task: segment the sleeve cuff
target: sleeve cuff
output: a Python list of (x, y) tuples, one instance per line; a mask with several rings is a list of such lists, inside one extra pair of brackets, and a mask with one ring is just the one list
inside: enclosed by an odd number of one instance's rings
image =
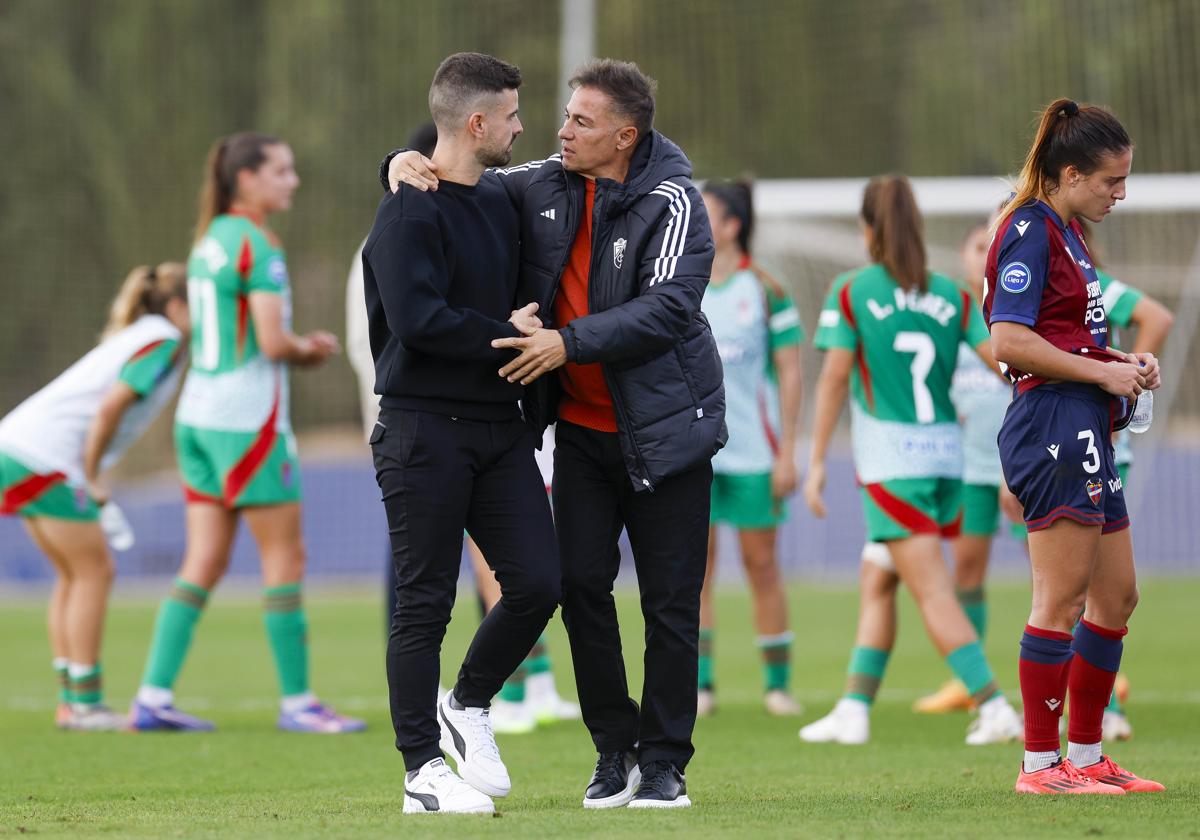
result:
[(569, 326), (558, 329), (558, 331), (563, 340), (565, 353), (566, 357), (566, 361), (574, 363), (576, 358), (575, 346), (573, 332)]
[(391, 160), (398, 154), (406, 149), (394, 149), (385, 156), (380, 165), (379, 170), (379, 180), (385, 193), (390, 191), (390, 187), (388, 181), (388, 170)]
[(989, 318), (989, 324), (993, 324), (997, 322), (1009, 322), (1021, 324), (1031, 328), (1035, 326), (1037, 320), (1024, 315), (992, 312)]

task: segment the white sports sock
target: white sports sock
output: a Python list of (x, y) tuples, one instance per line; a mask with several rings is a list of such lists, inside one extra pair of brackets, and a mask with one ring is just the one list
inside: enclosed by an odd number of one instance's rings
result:
[(68, 673), (71, 678), (75, 679), (79, 679), (87, 676), (94, 672), (96, 667), (94, 664), (90, 664), (70, 662), (68, 665)]
[(139, 688), (137, 695), (137, 702), (143, 705), (153, 708), (164, 708), (173, 704), (173, 690), (154, 686), (144, 685)]
[(52, 666), (55, 671), (67, 670), (69, 666), (69, 660), (65, 657), (54, 657), (52, 660)]
[(1068, 758), (1077, 768), (1084, 768), (1099, 763), (1102, 757), (1101, 743), (1089, 744), (1079, 744), (1068, 741)]
[(1030, 773), (1045, 769), (1057, 763), (1061, 760), (1061, 753), (1058, 749), (1053, 751), (1037, 752), (1025, 751), (1024, 755), (1023, 766), (1025, 772)]
[(318, 702), (316, 696), (311, 692), (306, 692), (301, 694), (285, 696), (281, 698), (281, 710), (286, 714), (294, 714), (301, 711)]

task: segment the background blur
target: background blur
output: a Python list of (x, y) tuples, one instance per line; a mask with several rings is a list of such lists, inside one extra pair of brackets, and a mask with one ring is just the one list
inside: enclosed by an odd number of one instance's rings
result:
[[(522, 67), (522, 135), (515, 161), (552, 154), (565, 91), (562, 55), (595, 54), (633, 60), (660, 82), (656, 127), (686, 149), (700, 178), (751, 173), (759, 179), (859, 178), (890, 170), (917, 176), (1004, 176), (1018, 170), (1040, 108), (1059, 94), (1110, 106), (1136, 140), (1135, 173), (1200, 173), (1200, 5), (1192, 0), (840, 0), (740, 0), (444, 0), (434, 3), (384, 0), (4, 0), (0, 10), (0, 415), (43, 385), (92, 346), (115, 288), (132, 265), (187, 257), (203, 158), (215, 136), (250, 128), (277, 134), (292, 144), (303, 183), (291, 213), (272, 219), (287, 248), (298, 330), (326, 327), (344, 336), (344, 289), (351, 256), (369, 228), (380, 192), (375, 173), (380, 157), (427, 117), (425, 98), (431, 74), (443, 56), (462, 49), (493, 53)], [(1129, 492), (1142, 568), (1195, 570), (1200, 488), (1200, 350), (1193, 339), (1200, 306), (1200, 194), (1178, 205), (1134, 208), (1132, 199), (1096, 232), (1109, 271), (1169, 304), (1178, 317), (1165, 357), (1175, 365), (1157, 405), (1155, 430), (1137, 443), (1138, 466)], [(386, 532), (359, 421), (354, 377), (343, 355), (319, 371), (293, 374), (293, 419), (301, 437), (311, 569), (318, 573), (375, 573), (384, 563)], [(764, 203), (757, 255), (792, 286), (810, 337), (824, 291), (833, 275), (866, 261), (851, 216), (831, 209), (823, 219), (819, 193), (802, 215)], [(123, 464), (116, 490), (138, 533), (139, 545), (118, 560), (123, 576), (173, 572), (182, 546), (181, 502), (166, 415)], [(861, 513), (845, 452), (831, 480), (832, 521), (818, 523), (798, 508), (781, 537), (781, 553), (792, 574), (839, 575), (854, 572), (862, 536)], [(44, 579), (50, 572), (13, 520), (0, 520), (0, 580)], [(928, 219), (933, 267), (956, 274), (958, 242), (984, 212), (960, 208)], [(1022, 569), (1017, 544), (1002, 541), (1001, 567)], [(257, 565), (243, 540), (233, 568), (252, 573)], [(810, 387), (821, 360), (806, 349), (806, 374)]]

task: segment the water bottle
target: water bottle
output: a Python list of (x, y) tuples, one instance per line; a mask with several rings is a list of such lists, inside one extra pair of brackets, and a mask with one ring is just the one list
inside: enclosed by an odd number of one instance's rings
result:
[(1153, 392), (1148, 390), (1142, 392), (1137, 398), (1130, 421), (1127, 427), (1130, 432), (1140, 434), (1147, 432), (1151, 426), (1153, 417)]
[(114, 551), (125, 551), (131, 548), (135, 542), (135, 535), (131, 525), (121, 509), (117, 506), (115, 502), (109, 501), (100, 508), (100, 524), (110, 546)]

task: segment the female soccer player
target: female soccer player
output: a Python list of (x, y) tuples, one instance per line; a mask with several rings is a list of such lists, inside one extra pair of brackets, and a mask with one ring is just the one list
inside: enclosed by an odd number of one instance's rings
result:
[[(1014, 789), (1025, 794), (1121, 794), (1127, 791), (1161, 791), (1163, 785), (1136, 777), (1101, 753), (1101, 721), (1118, 671), (1127, 621), (1138, 599), (1127, 511), (1112, 448), (1113, 423), (1126, 418), (1139, 394), (1159, 386), (1158, 362), (1152, 354), (1131, 355), (1110, 350), (1103, 294), (1076, 217), (1099, 223), (1123, 197), (1132, 159), (1132, 141), (1118, 120), (1105, 109), (1059, 98), (1047, 107), (1021, 173), (1015, 196), (1002, 213), (988, 257), (984, 311), (992, 331), (992, 346), (1017, 388), (998, 440), (1006, 481), (1023, 505), (1032, 567), (1033, 605), (1021, 644), (1019, 668), (1025, 715), (1025, 757)], [(1058, 724), (1069, 691), (1068, 758), (1061, 758)]]
[(51, 562), (57, 575), (49, 604), (48, 629), (61, 694), (56, 721), (60, 727), (81, 730), (109, 730), (125, 728), (126, 716), (113, 713), (103, 702), (100, 653), (108, 593), (115, 571), (100, 521), (109, 493), (100, 477), (145, 430), (174, 395), (183, 365), (182, 339), (190, 330), (185, 267), (177, 262), (136, 268), (129, 274), (111, 306), (110, 317), (99, 345), (0, 421), (0, 513), (20, 515), (31, 537)]
[(316, 366), (339, 349), (335, 337), (321, 330), (301, 337), (291, 332), (291, 294), (283, 250), (265, 225), (268, 215), (287, 210), (299, 183), (290, 147), (278, 139), (258, 133), (238, 133), (217, 141), (208, 156), (194, 247), (188, 264), (192, 363), (177, 410), (175, 436), (186, 501), (187, 549), (172, 591), (160, 608), (141, 686), (131, 712), (132, 726), (139, 730), (207, 730), (212, 724), (181, 712), (173, 707), (173, 688), (208, 596), (227, 568), (239, 520), (244, 518), (259, 548), (265, 586), (265, 623), (283, 695), (278, 725), (285, 730), (336, 734), (363, 729), (363, 722), (343, 717), (316, 699), (309, 689), (306, 618), (300, 600), (305, 558), (300, 521), (300, 485), (295, 442), (289, 420), (288, 365)]
[(751, 261), (750, 250), (754, 220), (750, 184), (709, 182), (703, 192), (716, 250), (711, 280), (701, 305), (711, 325), (724, 368), (729, 443), (713, 459), (714, 472), (708, 564), (701, 600), (698, 714), (711, 714), (715, 707), (712, 657), (715, 616), (713, 597), (716, 563), (716, 524), (724, 522), (737, 529), (742, 560), (751, 589), (758, 646), (763, 660), (764, 705), (771, 715), (798, 715), (801, 709), (789, 693), (791, 633), (789, 629), (786, 600), (776, 553), (776, 529), (786, 518), (786, 500), (796, 489), (795, 447), (802, 392), (799, 346), (804, 338), (798, 312), (781, 284)]
[(974, 630), (955, 597), (952, 583), (942, 561), (940, 539), (957, 534), (961, 505), (962, 437), (948, 393), (960, 343), (966, 341), (992, 366), (985, 328), (968, 294), (949, 279), (927, 270), (920, 215), (908, 181), (899, 175), (872, 179), (864, 194), (861, 218), (872, 265), (836, 278), (821, 314), (815, 345), (828, 351), (818, 385), (812, 451), (803, 493), (812, 512), (823, 519), (826, 451), (848, 390), (852, 390), (851, 430), (855, 464), (862, 490), (869, 539), (874, 542), (864, 551), (859, 626), (845, 694), (830, 714), (800, 730), (802, 740), (816, 742), (863, 743), (869, 738), (869, 709), (880, 684), (894, 639), (895, 584), (902, 580), (914, 596), (931, 640), (974, 697), (981, 713), (968, 731), (967, 744), (987, 744), (1015, 739), (1020, 733), (1019, 719), (998, 688)]

